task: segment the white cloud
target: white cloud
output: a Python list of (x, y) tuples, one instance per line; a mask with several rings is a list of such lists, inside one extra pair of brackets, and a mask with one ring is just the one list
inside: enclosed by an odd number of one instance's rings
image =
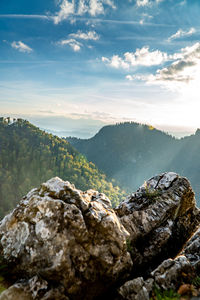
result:
[(143, 25), (146, 19), (147, 20), (151, 19), (154, 17), (146, 13), (143, 13), (142, 16), (141, 20), (138, 22), (142, 25)]
[(130, 75), (126, 75), (126, 79), (130, 80), (128, 81), (133, 81), (135, 78), (135, 76)]
[(80, 50), (83, 45), (79, 42), (74, 39), (66, 39), (61, 41), (57, 44), (64, 45), (68, 45), (76, 52), (80, 51)]
[(174, 34), (168, 38), (168, 42), (169, 41), (183, 37), (188, 36), (190, 36), (196, 32), (196, 29), (194, 28), (190, 28), (189, 31), (184, 31), (181, 29), (180, 29)]
[(113, 1), (111, 0), (104, 0), (103, 2), (107, 5), (111, 7), (112, 9), (116, 9), (116, 7)]
[(128, 52), (124, 54), (125, 60), (125, 61), (130, 63), (131, 66), (141, 65), (143, 66), (147, 66), (158, 65), (162, 63), (167, 60), (167, 54), (158, 50), (153, 51), (149, 51), (149, 47), (144, 47), (140, 49), (137, 49), (135, 53), (132, 53)]
[(91, 40), (99, 40), (99, 35), (94, 31), (90, 31), (86, 32), (86, 33), (81, 31), (80, 29), (77, 33), (73, 33), (69, 34), (69, 36), (76, 39)]
[(158, 3), (157, 4), (165, 0), (136, 0), (136, 4), (138, 7), (142, 7), (154, 4), (154, 3)]
[(137, 6), (141, 7), (139, 6), (145, 6), (150, 4), (150, 1), (148, 0), (137, 0), (136, 2)]
[(170, 65), (160, 70), (157, 70), (157, 74), (150, 77), (151, 81), (159, 81), (163, 82), (165, 81), (170, 82), (170, 81), (187, 83), (191, 81), (197, 79), (197, 73), (199, 78), (200, 66), (200, 43), (197, 43), (193, 45), (194, 46), (183, 48), (181, 51), (182, 57), (178, 60), (174, 62)]
[(159, 51), (160, 50), (151, 51), (150, 52), (149, 47), (144, 47), (140, 49), (138, 49), (137, 48), (135, 52), (128, 52), (124, 53), (124, 57), (122, 58), (117, 55), (112, 56), (112, 58), (110, 59), (103, 57), (102, 60), (104, 62), (112, 67), (126, 69), (137, 66), (145, 66), (147, 67), (161, 64), (169, 59), (167, 53)]
[(194, 45), (183, 48), (181, 50), (182, 55), (188, 59), (194, 57), (192, 58), (196, 57), (200, 50), (200, 42), (195, 43)]
[(80, 15), (82, 15), (86, 13), (88, 9), (86, 3), (86, 1), (84, 0), (80, 0), (79, 3), (77, 14)]
[(19, 50), (20, 52), (29, 53), (33, 51), (34, 50), (27, 45), (20, 41), (16, 42), (17, 41), (13, 41), (11, 44), (12, 48)]
[(156, 71), (156, 74), (138, 75), (127, 75), (126, 78), (127, 80), (132, 81), (136, 79), (144, 81), (150, 84), (156, 84), (163, 85), (171, 89), (179, 89), (185, 84), (189, 85), (190, 83), (195, 82), (196, 84), (196, 88), (199, 87), (200, 69), (200, 43), (196, 43), (189, 47), (182, 48), (180, 53), (176, 53), (173, 55), (168, 56), (169, 60), (175, 60), (170, 65)]
[(147, 67), (159, 65), (171, 61), (171, 64), (161, 69), (158, 69), (155, 74), (145, 74), (138, 75), (138, 73), (126, 75), (126, 79), (130, 81), (137, 80), (141, 80), (151, 84), (153, 83), (162, 84), (169, 87), (173, 85), (176, 87), (177, 83), (183, 84), (188, 83), (199, 80), (200, 76), (200, 41), (191, 46), (186, 47), (181, 49), (181, 51), (170, 55), (164, 52), (157, 50), (153, 51), (149, 51), (149, 47), (144, 47), (140, 49), (137, 49), (134, 53), (128, 52), (125, 53), (123, 59), (117, 55), (113, 55), (111, 59), (104, 57), (102, 57), (102, 62), (108, 65), (117, 69), (122, 69), (129, 70), (136, 66), (143, 66)]
[(68, 18), (69, 15), (74, 14), (75, 6), (75, 0), (72, 0), (72, 2), (70, 2), (67, 0), (63, 0), (61, 4), (60, 5), (60, 10), (56, 15), (54, 18), (54, 23), (57, 24), (63, 20)]
[(98, 0), (90, 0), (89, 13), (93, 16), (95, 16), (99, 14), (103, 14), (104, 12), (104, 10), (102, 2)]
[(114, 0), (89, 0), (88, 11), (92, 16), (97, 16), (95, 15), (103, 14), (105, 13), (104, 6), (105, 5), (106, 5), (112, 8), (112, 9), (116, 9), (116, 7), (113, 1)]
[(54, 23), (57, 24), (66, 19), (70, 16), (75, 15), (82, 15), (86, 13), (90, 14), (92, 16), (100, 15), (105, 13), (105, 9), (104, 6), (108, 6), (115, 10), (116, 7), (113, 1), (114, 0), (79, 0), (77, 4), (75, 0), (62, 0), (61, 4), (60, 5), (60, 9), (54, 17)]
[(118, 69), (120, 68), (127, 69), (129, 68), (129, 64), (126, 62), (121, 58), (117, 55), (114, 55), (111, 59), (110, 61), (108, 58), (104, 57), (102, 57), (102, 61), (109, 64), (112, 67)]
[[(99, 35), (94, 31), (83, 32), (80, 30), (76, 33), (72, 33), (67, 36), (70, 38), (62, 40), (57, 43), (59, 45), (63, 45), (61, 46), (68, 45), (76, 52), (80, 51), (83, 46), (85, 45), (80, 42), (76, 39), (86, 41), (90, 40), (94, 40), (95, 41), (99, 39)], [(88, 48), (92, 48), (92, 46), (88, 45), (87, 46)]]
[(109, 63), (110, 61), (108, 58), (104, 57), (102, 57), (102, 62)]

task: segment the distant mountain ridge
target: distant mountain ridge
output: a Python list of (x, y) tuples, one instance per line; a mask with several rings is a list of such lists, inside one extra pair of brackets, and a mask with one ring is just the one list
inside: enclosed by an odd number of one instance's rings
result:
[(104, 173), (99, 171), (93, 163), (89, 161), (65, 140), (47, 133), (36, 127), (27, 121), (22, 119), (0, 118), (0, 217), (2, 216), (16, 205), (17, 201), (31, 189), (37, 186), (42, 182), (51, 178), (51, 177), (58, 176), (65, 180), (73, 182), (78, 189), (86, 190), (92, 188), (101, 192), (105, 192), (110, 198), (113, 204), (117, 204), (123, 197), (124, 193), (113, 181), (108, 182)]
[(173, 171), (189, 178), (196, 194), (198, 205), (200, 205), (199, 199), (200, 191), (200, 129), (193, 135), (179, 139), (177, 139), (166, 133), (156, 129), (150, 126), (132, 122), (127, 122), (114, 125), (109, 125), (104, 127), (93, 137), (86, 140), (68, 137), (67, 139), (75, 148), (86, 156), (88, 160), (94, 162), (100, 170), (104, 171), (110, 178), (115, 178), (124, 187), (132, 191), (138, 188), (143, 182), (157, 173), (169, 171)]

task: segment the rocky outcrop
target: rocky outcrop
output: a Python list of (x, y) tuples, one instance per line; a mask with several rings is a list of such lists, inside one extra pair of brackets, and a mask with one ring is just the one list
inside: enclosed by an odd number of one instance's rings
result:
[[(148, 300), (155, 290), (155, 288), (158, 290), (170, 290), (178, 291), (179, 294), (189, 296), (185, 299), (191, 299), (193, 295), (199, 297), (195, 299), (200, 299), (200, 281), (199, 277), (200, 271), (200, 230), (198, 229), (184, 247), (183, 252), (174, 259), (168, 259), (162, 262), (154, 271), (149, 274), (149, 278), (145, 279), (141, 277), (136, 278), (127, 282), (118, 289), (120, 299), (137, 300), (143, 299), (144, 300)], [(195, 286), (195, 279), (198, 279), (197, 283)]]
[[(110, 200), (105, 195), (91, 190), (84, 193), (78, 190), (68, 182), (64, 182), (58, 178), (54, 178), (41, 185), (40, 189), (34, 189), (22, 200), (14, 211), (3, 219), (0, 227), (1, 249), (1, 253), (8, 264), (12, 265), (11, 273), (23, 275), (23, 279), (28, 278), (26, 290), (32, 295), (33, 299), (41, 299), (41, 295), (45, 298), (46, 293), (54, 286), (62, 291), (72, 299), (92, 299), (103, 292), (119, 278), (127, 276), (132, 266), (130, 255), (127, 251), (126, 246), (126, 240), (129, 235), (119, 221), (111, 206)], [(46, 284), (40, 285), (36, 279), (34, 279), (38, 288), (36, 295), (33, 295), (30, 282), (36, 275), (45, 280)]]
[(73, 185), (58, 178), (54, 178), (41, 185), (38, 189), (34, 189), (24, 197), (14, 211), (5, 217), (0, 224), (0, 254), (8, 268), (10, 277), (17, 282), (0, 295), (0, 300), (35, 299), (47, 300), (52, 299), (101, 299), (109, 296), (109, 299), (148, 299), (153, 294), (155, 285), (161, 289), (178, 288), (181, 283), (190, 284), (182, 279), (183, 274), (198, 274), (200, 259), (200, 235), (199, 226), (200, 214), (195, 205), (194, 193), (187, 179), (181, 177), (174, 173), (165, 173), (150, 179), (135, 193), (131, 195), (113, 211), (109, 199), (103, 194), (91, 190), (84, 192), (77, 190)]
[(147, 181), (143, 186), (139, 188), (137, 192), (131, 195), (117, 207), (116, 212), (118, 214), (120, 221), (124, 226), (130, 235), (129, 240), (129, 247), (133, 262), (136, 269), (135, 273), (141, 274), (150, 272), (161, 262), (166, 258), (175, 256), (182, 248), (185, 243), (198, 226), (200, 220), (199, 211), (195, 206), (195, 200), (194, 193), (189, 182), (186, 178), (181, 177), (174, 173), (170, 172), (156, 176)]

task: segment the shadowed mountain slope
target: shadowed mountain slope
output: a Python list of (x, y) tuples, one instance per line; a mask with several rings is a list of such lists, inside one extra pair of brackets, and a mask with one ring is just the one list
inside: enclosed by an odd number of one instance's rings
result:
[(157, 173), (168, 171), (172, 171), (177, 172), (186, 177), (190, 180), (195, 191), (197, 200), (199, 199), (200, 187), (199, 181), (200, 175), (200, 130), (197, 130), (195, 134), (188, 137), (183, 138), (179, 140), (161, 131), (156, 129), (151, 126), (143, 125), (136, 123), (122, 123), (103, 127), (93, 138), (85, 140), (74, 138), (67, 139), (76, 149), (85, 155), (88, 159), (96, 164), (98, 168), (105, 172), (110, 178), (114, 178), (120, 182), (122, 186), (130, 190), (136, 189), (145, 180)]

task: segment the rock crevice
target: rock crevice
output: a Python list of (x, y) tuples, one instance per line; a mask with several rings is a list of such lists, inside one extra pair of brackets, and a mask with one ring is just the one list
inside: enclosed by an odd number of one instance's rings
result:
[[(117, 208), (113, 209), (110, 201), (104, 194), (91, 190), (84, 192), (76, 189), (73, 185), (58, 178), (53, 178), (27, 194), (19, 203), (15, 210), (5, 217), (0, 224), (0, 255), (9, 268), (9, 276), (19, 280), (0, 295), (0, 299), (15, 300), (20, 299), (62, 299), (101, 299), (109, 294), (110, 299), (149, 299), (152, 294), (155, 285), (162, 289), (177, 288), (182, 273), (197, 274), (200, 264), (200, 233), (199, 229), (200, 213), (196, 207), (194, 193), (187, 179), (179, 176), (175, 173), (169, 172), (154, 177), (149, 180), (134, 193), (127, 197)], [(14, 294), (16, 298), (12, 298)]]

